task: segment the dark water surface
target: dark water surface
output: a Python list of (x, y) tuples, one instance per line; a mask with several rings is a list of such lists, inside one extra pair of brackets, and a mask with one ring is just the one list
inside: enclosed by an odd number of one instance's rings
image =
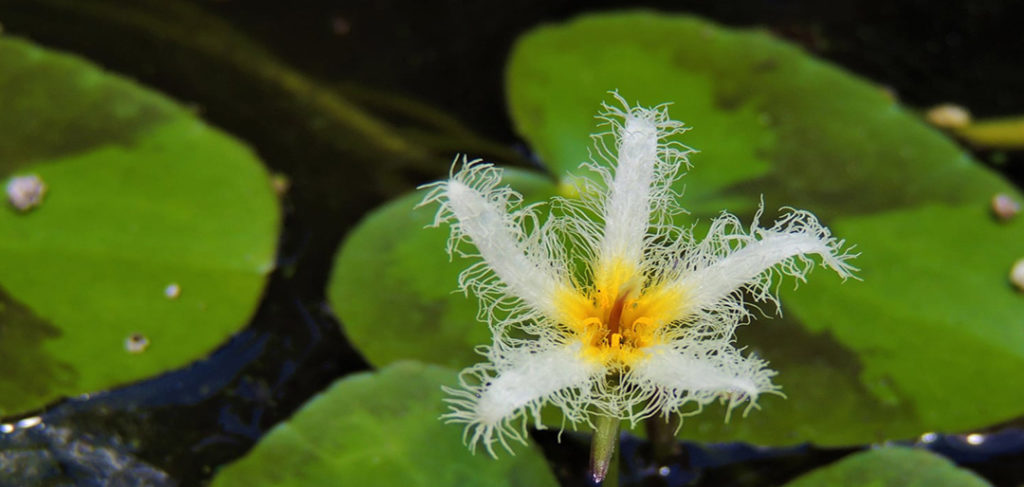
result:
[[(541, 22), (563, 20), (583, 12), (636, 3), (539, 1), (493, 4), (472, 2), (201, 0), (187, 2), (131, 1), (0, 0), (0, 21), (5, 31), (83, 56), (195, 106), (203, 118), (249, 142), (272, 169), (291, 178), (277, 268), (252, 323), (210, 357), (191, 366), (142, 383), (62, 402), (40, 412), (44, 425), (0, 436), (0, 485), (203, 485), (219, 466), (244, 454), (266, 431), (338, 377), (369, 367), (346, 341), (323, 296), (334, 253), (345, 233), (365, 212), (400, 192), (444, 174), (453, 153), (467, 151), (526, 166), (531, 161), (505, 115), (502, 78), (506, 53), (517, 35)], [(1016, 2), (979, 1), (939, 7), (929, 1), (828, 3), (806, 0), (749, 2), (643, 2), (670, 11), (690, 11), (734, 26), (761, 26), (863, 76), (892, 88), (904, 103), (921, 108), (950, 100), (967, 106), (979, 117), (1024, 113), (1024, 42), (1020, 34), (1024, 5)], [(746, 445), (684, 445), (668, 466), (651, 463), (645, 442), (628, 438), (624, 444), (627, 485), (774, 486), (851, 451), (810, 448), (764, 449)], [(190, 37), (187, 22), (196, 6), (213, 20), (248, 37), (284, 65), (320, 85), (335, 88), (420, 143), (417, 150), (381, 149), (344, 136), (345, 122), (300, 94), (282, 89), (273, 67), (255, 63), (231, 42), (205, 41), (203, 30)], [(927, 438), (929, 447), (982, 474), (998, 486), (1024, 484), (1024, 434), (1008, 424), (975, 446), (961, 436)], [(585, 485), (586, 440), (569, 436), (556, 448), (554, 433), (537, 434), (564, 485)], [(979, 157), (1021, 184), (1024, 179), (1024, 154), (979, 153)]]

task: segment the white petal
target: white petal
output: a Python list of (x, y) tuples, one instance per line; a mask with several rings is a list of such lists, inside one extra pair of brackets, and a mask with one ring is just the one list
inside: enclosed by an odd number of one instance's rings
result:
[(640, 388), (652, 391), (653, 402), (647, 407), (651, 412), (658, 411), (665, 415), (675, 412), (691, 401), (701, 407), (717, 399), (729, 399), (729, 410), (746, 401), (751, 401), (748, 409), (755, 406), (757, 397), (764, 393), (777, 393), (778, 387), (770, 383), (775, 372), (767, 368), (765, 362), (755, 357), (743, 357), (728, 343), (723, 340), (713, 341), (709, 340), (688, 342), (684, 340), (668, 345), (653, 347), (648, 357), (634, 366), (630, 380)]
[[(509, 295), (522, 300), (531, 308), (549, 317), (559, 317), (556, 299), (558, 291), (566, 288), (565, 279), (557, 272), (558, 266), (552, 258), (544, 227), (538, 226), (531, 207), (523, 208), (510, 213), (509, 208), (518, 204), (522, 196), (505, 186), (499, 186), (502, 170), (478, 161), (466, 162), (463, 157), (463, 168), (446, 181), (426, 186), (432, 188), (421, 205), (436, 202), (441, 204), (434, 224), (449, 223), (452, 229), (448, 252), (453, 252), (461, 240), (468, 239), (477, 249), (486, 266), (473, 266), (460, 277), (463, 288), (478, 294), (481, 298), (498, 300)], [(533, 233), (528, 235), (524, 229), (524, 220), (533, 220)]]
[[(496, 442), (511, 452), (508, 439), (525, 443), (525, 428), (529, 411), (540, 427), (539, 409), (549, 402), (562, 408), (568, 420), (575, 422), (582, 419), (583, 408), (579, 406), (579, 396), (590, 388), (586, 386), (597, 376), (603, 376), (604, 370), (600, 363), (584, 359), (580, 352), (580, 344), (576, 343), (539, 352), (513, 351), (503, 357), (505, 365), (480, 364), (462, 372), (462, 389), (445, 388), (451, 397), (447, 400), (452, 411), (442, 417), (450, 422), (466, 423), (465, 440), (472, 450), (481, 443), (491, 455), (495, 456), (494, 447)], [(499, 369), (495, 376), (494, 368)]]
[(605, 209), (605, 224), (604, 235), (599, 255), (604, 259), (615, 258), (637, 263), (641, 261), (643, 250), (643, 241), (650, 222), (650, 195), (657, 160), (658, 132), (654, 122), (626, 114), (625, 126), (619, 131), (618, 160)]
[(808, 256), (817, 255), (824, 266), (831, 268), (844, 279), (851, 276), (856, 269), (845, 261), (853, 257), (843, 246), (844, 242), (831, 237), (829, 230), (820, 224), (814, 214), (795, 210), (783, 216), (772, 228), (761, 228), (755, 223), (749, 234), (742, 232), (735, 216), (725, 214), (713, 223), (706, 240), (692, 249), (685, 266), (692, 270), (683, 273), (675, 284), (685, 289), (688, 296), (683, 314), (704, 310), (714, 309), (731, 295), (742, 288), (747, 288), (759, 300), (775, 301), (771, 286), (773, 272), (793, 276), (802, 281), (813, 266), (813, 262)]
[[(689, 149), (674, 142), (667, 141), (667, 138), (684, 130), (681, 123), (669, 119), (664, 106), (655, 108), (629, 107), (622, 98), (616, 95), (617, 100), (624, 105), (622, 109), (606, 106), (604, 117), (612, 127), (611, 133), (597, 137), (597, 151), (607, 159), (615, 160), (614, 175), (610, 177), (607, 171), (598, 169), (608, 183), (607, 198), (603, 205), (604, 230), (598, 253), (602, 264), (607, 265), (617, 261), (642, 263), (645, 239), (652, 221), (652, 212), (664, 212), (667, 206), (675, 208), (674, 194), (669, 187), (677, 176), (680, 166), (688, 164), (685, 156)], [(609, 135), (615, 139), (616, 155), (605, 154), (604, 137)]]

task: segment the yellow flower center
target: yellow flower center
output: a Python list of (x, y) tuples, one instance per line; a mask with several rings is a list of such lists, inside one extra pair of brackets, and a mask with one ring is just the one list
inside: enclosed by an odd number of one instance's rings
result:
[(662, 329), (677, 316), (677, 312), (683, 307), (685, 296), (681, 289), (665, 286), (652, 286), (644, 289), (641, 275), (634, 266), (618, 262), (597, 269), (593, 288), (581, 291), (573, 289), (565, 291), (559, 299), (564, 321), (571, 333), (583, 343), (583, 353), (586, 358), (600, 362), (607, 367), (628, 366), (646, 355), (648, 347), (665, 342)]

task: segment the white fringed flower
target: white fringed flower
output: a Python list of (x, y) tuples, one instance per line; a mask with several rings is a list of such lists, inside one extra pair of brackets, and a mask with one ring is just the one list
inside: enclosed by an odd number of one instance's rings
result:
[(462, 372), (460, 389), (447, 389), (451, 411), (443, 418), (466, 425), (465, 438), (471, 450), (482, 444), (492, 456), (498, 443), (511, 452), (510, 440), (524, 442), (529, 415), (541, 427), (539, 409), (549, 403), (561, 409), (568, 421), (590, 423), (596, 414), (635, 422), (654, 415), (691, 414), (716, 399), (727, 402), (729, 410), (746, 402), (748, 411), (760, 395), (779, 391), (765, 362), (751, 355), (743, 356), (733, 343), (735, 328), (750, 319), (743, 296), (778, 304), (772, 286), (776, 273), (803, 279), (814, 265), (811, 255), (846, 279), (855, 269), (846, 262), (853, 257), (810, 212), (789, 209), (770, 227), (759, 226), (760, 210), (748, 230), (735, 215), (724, 213), (712, 222), (707, 236), (698, 242), (689, 230), (671, 226), (672, 216), (683, 211), (670, 185), (681, 176), (689, 149), (667, 139), (685, 130), (680, 123), (669, 119), (666, 107), (630, 107), (616, 95), (623, 108), (606, 106), (601, 118), (611, 130), (594, 136), (598, 162), (584, 165), (599, 175), (598, 181), (584, 183), (578, 199), (554, 198), (547, 220), (540, 220), (537, 205), (522, 206), (520, 194), (501, 184), (501, 170), (485, 162), (460, 160), (448, 180), (430, 184), (423, 204), (439, 204), (435, 225), (450, 224), (448, 252), (479, 260), (460, 275), (461, 289), (481, 299), (481, 315), (493, 332), (493, 344), (480, 350), (488, 360)]

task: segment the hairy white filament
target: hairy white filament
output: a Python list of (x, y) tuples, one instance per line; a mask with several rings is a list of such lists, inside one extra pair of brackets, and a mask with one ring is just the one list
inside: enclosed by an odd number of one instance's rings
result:
[(643, 244), (650, 218), (650, 208), (649, 193), (654, 176), (654, 167), (657, 157), (658, 132), (656, 126), (649, 120), (627, 115), (625, 126), (621, 130), (621, 141), (619, 145), (619, 163), (611, 186), (605, 211), (605, 229), (600, 254), (602, 260), (615, 258), (633, 262), (640, 262), (643, 251)]
[(822, 265), (830, 268), (843, 278), (851, 277), (856, 269), (847, 262), (854, 255), (843, 249), (844, 242), (833, 238), (827, 228), (820, 224), (815, 216), (809, 212), (792, 210), (769, 228), (760, 228), (757, 223), (759, 211), (749, 233), (743, 231), (736, 217), (727, 214), (714, 221), (706, 239), (689, 252), (685, 258), (686, 264), (675, 285), (685, 288), (689, 295), (684, 310), (680, 310), (681, 319), (686, 313), (718, 306), (732, 294), (746, 288), (759, 300), (776, 301), (771, 289), (773, 272), (795, 277), (802, 282), (815, 263), (808, 256), (815, 255), (821, 259)]
[(700, 407), (717, 399), (727, 399), (730, 409), (744, 402), (748, 402), (748, 409), (755, 407), (758, 396), (765, 393), (777, 393), (779, 388), (770, 381), (776, 373), (767, 367), (767, 363), (755, 357), (742, 357), (728, 342), (719, 340), (708, 340), (701, 342), (679, 343), (654, 347), (646, 360), (636, 365), (633, 371), (633, 379), (640, 387), (654, 391), (650, 408), (666, 416), (679, 410), (690, 402)]
[(525, 443), (526, 412), (531, 411), (539, 426), (539, 409), (547, 403), (553, 403), (569, 412), (571, 421), (585, 420), (580, 415), (585, 409), (586, 399), (578, 392), (589, 390), (588, 384), (604, 373), (599, 364), (583, 359), (580, 353), (580, 344), (576, 343), (540, 352), (521, 351), (504, 355), (507, 366), (496, 370), (489, 363), (465, 370), (460, 378), (462, 389), (448, 389), (450, 412), (442, 417), (450, 422), (467, 423), (466, 441), (472, 450), (480, 443), (493, 457), (495, 442), (512, 452), (506, 438)]
[[(451, 225), (450, 253), (455, 252), (460, 241), (466, 239), (475, 246), (486, 268), (470, 267), (462, 276), (463, 289), (482, 295), (495, 294), (521, 300), (529, 307), (549, 317), (557, 317), (559, 311), (553, 297), (565, 285), (546, 247), (548, 243), (539, 228), (530, 236), (523, 229), (524, 220), (536, 220), (532, 207), (527, 207), (511, 212), (509, 207), (519, 205), (522, 197), (507, 187), (499, 187), (501, 171), (489, 164), (462, 159), (462, 169), (448, 181), (425, 186), (432, 189), (422, 203), (439, 202), (441, 207), (435, 220), (435, 226), (445, 222)], [(497, 280), (491, 279), (491, 272)]]
[[(682, 124), (669, 118), (665, 106), (652, 108), (630, 107), (622, 97), (613, 94), (621, 107), (604, 105), (606, 113), (601, 117), (611, 129), (608, 133), (594, 136), (598, 156), (614, 166), (614, 171), (596, 164), (591, 165), (604, 180), (607, 187), (604, 202), (595, 202), (602, 210), (604, 225), (597, 254), (600, 263), (606, 265), (614, 261), (640, 263), (643, 259), (648, 230), (652, 223), (652, 212), (662, 212), (675, 205), (674, 194), (670, 188), (681, 166), (689, 166), (685, 156), (691, 150), (667, 138), (686, 131)], [(613, 139), (616, 154), (608, 154), (606, 137)]]

